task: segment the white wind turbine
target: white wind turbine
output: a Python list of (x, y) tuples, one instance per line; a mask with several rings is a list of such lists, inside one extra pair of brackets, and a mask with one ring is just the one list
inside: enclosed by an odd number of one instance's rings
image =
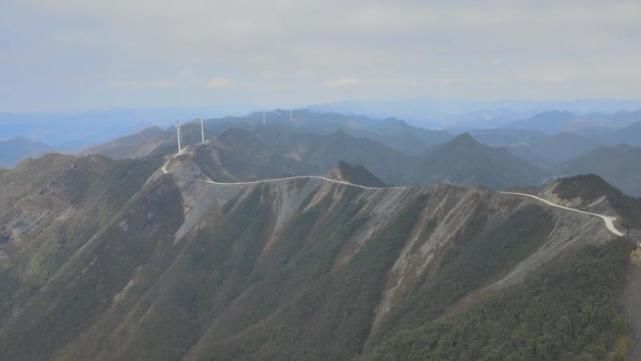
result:
[(205, 144), (206, 143), (205, 138), (204, 126), (204, 122), (203, 118), (199, 118), (200, 122), (201, 132), (201, 144)]
[(178, 153), (176, 154), (180, 154), (182, 151), (182, 142), (181, 127), (181, 123), (177, 121), (176, 126), (177, 135)]

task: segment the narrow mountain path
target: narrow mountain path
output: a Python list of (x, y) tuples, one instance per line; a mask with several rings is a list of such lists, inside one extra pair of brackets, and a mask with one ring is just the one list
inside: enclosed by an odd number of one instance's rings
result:
[(584, 211), (560, 205), (547, 200), (537, 196), (525, 193), (511, 192), (498, 192), (506, 195), (512, 195), (516, 196), (525, 197), (537, 200), (549, 206), (570, 211), (582, 214), (599, 218), (603, 220), (605, 225), (609, 232), (619, 237), (623, 237), (624, 233), (617, 229), (614, 223), (617, 219), (616, 217), (603, 215), (591, 212)]
[(409, 187), (400, 187), (396, 186), (384, 187), (375, 187), (365, 186), (348, 182), (330, 178), (322, 176), (316, 176), (313, 175), (309, 176), (295, 176), (280, 178), (262, 179), (262, 180), (242, 182), (217, 182), (210, 179), (205, 180), (204, 182), (209, 184), (226, 185), (250, 185), (264, 183), (271, 183), (291, 180), (300, 179), (317, 179), (337, 184), (345, 185), (358, 188), (375, 190), (382, 189), (406, 189)]
[[(380, 189), (406, 189), (410, 187), (395, 186), (381, 187), (375, 187), (365, 186), (322, 176), (310, 175), (308, 176), (295, 176), (279, 178), (270, 178), (253, 181), (237, 182), (217, 182), (208, 178), (202, 181), (209, 184), (224, 185), (252, 185), (264, 183), (271, 183), (291, 180), (300, 179), (317, 179), (337, 184), (340, 184), (358, 188), (375, 190)], [(161, 171), (165, 174), (169, 174), (167, 167), (173, 158), (180, 154), (176, 154), (163, 164)]]
[[(267, 183), (271, 183), (299, 179), (316, 179), (328, 182), (364, 189), (376, 190), (385, 189), (405, 189), (410, 188), (401, 186), (391, 187), (372, 187), (360, 185), (344, 181), (329, 178), (322, 176), (293, 176), (289, 177), (265, 179), (253, 181), (239, 182), (217, 182), (209, 178), (202, 181), (208, 184), (221, 185), (241, 186)], [(604, 215), (572, 208), (557, 204), (537, 196), (531, 194), (515, 192), (509, 192), (499, 191), (500, 194), (522, 197), (533, 199), (552, 207), (569, 211), (601, 219), (604, 223), (607, 230), (614, 235), (618, 237), (622, 237), (626, 235), (615, 226), (616, 217)], [(176, 154), (165, 163), (161, 169), (164, 174), (169, 174), (167, 167), (171, 160), (179, 154)]]

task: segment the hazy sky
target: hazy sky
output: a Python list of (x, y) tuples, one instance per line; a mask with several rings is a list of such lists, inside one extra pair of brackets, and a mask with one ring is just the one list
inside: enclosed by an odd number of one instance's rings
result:
[(500, 99), (641, 98), (641, 1), (570, 1), (548, 0), (526, 1), (447, 1), (405, 0), (383, 1), (336, 0), (173, 0), (0, 0), (0, 111), (26, 111), (76, 108), (195, 105), (230, 103), (268, 105), (308, 104), (347, 99), (394, 99), (427, 97), (441, 99)]

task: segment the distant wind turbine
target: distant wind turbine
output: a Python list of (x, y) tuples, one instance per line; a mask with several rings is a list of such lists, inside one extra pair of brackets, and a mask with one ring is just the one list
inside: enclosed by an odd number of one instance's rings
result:
[(202, 118), (200, 118), (201, 134), (201, 143), (204, 144), (206, 143), (205, 138), (204, 126), (204, 122)]
[(181, 125), (179, 122), (177, 123), (176, 124), (177, 138), (178, 150), (178, 154), (181, 153), (182, 149), (181, 138), (182, 138), (181, 133)]

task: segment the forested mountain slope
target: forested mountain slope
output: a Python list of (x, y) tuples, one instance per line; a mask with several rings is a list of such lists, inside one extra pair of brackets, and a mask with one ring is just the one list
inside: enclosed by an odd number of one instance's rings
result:
[[(218, 151), (211, 145), (192, 146), (174, 158), (115, 161), (97, 156), (80, 157), (49, 156), (0, 174), (3, 234), (0, 280), (0, 351), (10, 360), (350, 360), (479, 359), (489, 360), (536, 356), (539, 360), (602, 359), (625, 354), (627, 335), (620, 300), (633, 242), (609, 234), (600, 219), (547, 206), (540, 202), (483, 189), (443, 185), (424, 187), (369, 189), (312, 177), (247, 184), (213, 184), (206, 181), (225, 175), (231, 181), (238, 176), (216, 158)], [(555, 196), (580, 205), (580, 195), (560, 194), (559, 183), (539, 191), (542, 196)], [(634, 228), (608, 200), (606, 191), (598, 210), (622, 218), (621, 227)]]

